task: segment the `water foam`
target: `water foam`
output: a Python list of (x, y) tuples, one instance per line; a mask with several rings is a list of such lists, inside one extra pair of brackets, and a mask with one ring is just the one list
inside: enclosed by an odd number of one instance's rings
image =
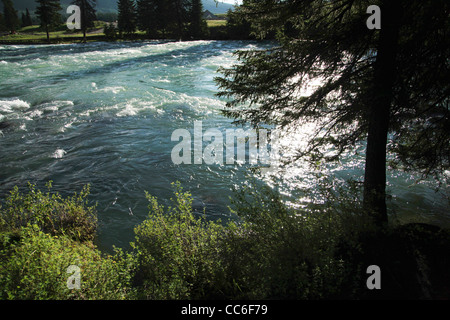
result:
[(52, 155), (52, 158), (59, 159), (63, 157), (67, 152), (65, 150), (61, 149), (57, 149)]
[[(116, 94), (122, 91), (123, 91), (127, 90), (123, 87), (121, 86), (113, 86), (111, 87), (105, 87), (101, 89), (97, 89), (93, 90), (94, 93), (103, 92), (112, 92), (110, 93)], [(95, 88), (97, 88), (96, 85)]]
[(13, 99), (15, 100), (0, 100), (0, 112), (9, 113), (13, 112), (15, 110), (25, 110), (30, 108), (30, 105), (26, 102), (22, 100), (18, 99)]

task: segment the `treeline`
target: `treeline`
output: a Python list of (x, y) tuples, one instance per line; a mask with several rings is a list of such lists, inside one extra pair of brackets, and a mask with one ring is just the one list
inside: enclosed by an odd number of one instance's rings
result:
[[(118, 13), (111, 14), (97, 13), (95, 9), (96, 0), (75, 0), (71, 2), (80, 8), (81, 18), (81, 29), (86, 41), (86, 33), (89, 29), (94, 27), (94, 21), (99, 19), (107, 22), (103, 33), (110, 39), (120, 38), (124, 39), (135, 38), (136, 32), (141, 30), (140, 39), (143, 31), (146, 38), (189, 40), (196, 39), (252, 39), (250, 24), (243, 16), (238, 6), (234, 11), (229, 10), (226, 17), (226, 24), (209, 27), (203, 17), (204, 11), (202, 0), (118, 0)], [(14, 34), (18, 29), (38, 23), (41, 29), (46, 32), (48, 42), (50, 38), (50, 32), (65, 29), (65, 22), (68, 17), (61, 6), (60, 0), (36, 0), (37, 6), (34, 14), (27, 9), (19, 19), (19, 13), (15, 10), (12, 0), (2, 0), (4, 7), (3, 13), (0, 13), (0, 31), (7, 31)]]
[(13, 5), (12, 0), (2, 0), (3, 6), (3, 12), (0, 12), (0, 31), (4, 31), (15, 32), (18, 27), (28, 25), (29, 22), (31, 22), (31, 17), (28, 10), (25, 16), (22, 13), (22, 22), (19, 18), (18, 14)]
[[(36, 0), (37, 7), (34, 13), (40, 25), (41, 29), (45, 30), (47, 36), (47, 40), (49, 40), (49, 33), (58, 29), (65, 21), (65, 19), (61, 13), (63, 9), (60, 4), (60, 0)], [(14, 7), (12, 0), (2, 0), (4, 9), (2, 15), (0, 12), (0, 31), (7, 31), (14, 34), (19, 28), (33, 25), (33, 20), (28, 9), (26, 9), (26, 13), (22, 13), (21, 19), (20, 19), (17, 11)], [(85, 38), (88, 29), (94, 27), (94, 21), (97, 20), (96, 12), (95, 8), (96, 4), (96, 0), (73, 0), (72, 3), (80, 8), (81, 20), (81, 29), (83, 32)]]
[(235, 11), (229, 10), (226, 16), (226, 25), (210, 27), (208, 28), (207, 23), (203, 16), (204, 9), (201, 0), (118, 0), (118, 23), (117, 30), (111, 25), (106, 28), (105, 34), (113, 36), (116, 30), (119, 34), (127, 36), (132, 35), (137, 30), (145, 31), (148, 37), (153, 38), (200, 39), (208, 38), (211, 39), (254, 39), (251, 33), (251, 25), (243, 16), (238, 6)]
[(206, 22), (203, 18), (203, 6), (201, 0), (118, 0), (118, 31), (128, 35), (133, 33), (138, 29), (146, 32), (148, 36), (155, 38), (166, 38), (170, 37), (179, 39), (192, 38), (201, 38), (207, 35), (207, 27)]

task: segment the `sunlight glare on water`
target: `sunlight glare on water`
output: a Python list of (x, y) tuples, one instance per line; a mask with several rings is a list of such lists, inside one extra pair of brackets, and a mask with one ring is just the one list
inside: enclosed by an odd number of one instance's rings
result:
[[(73, 194), (87, 184), (91, 185), (91, 202), (96, 203), (99, 217), (99, 247), (109, 250), (112, 245), (125, 246), (133, 239), (133, 228), (147, 217), (148, 211), (144, 190), (157, 197), (165, 204), (172, 195), (171, 183), (178, 181), (193, 194), (195, 210), (201, 212), (204, 208), (210, 218), (228, 216), (229, 197), (233, 195), (231, 186), (244, 184), (249, 178), (244, 166), (224, 165), (173, 165), (170, 152), (176, 143), (171, 141), (171, 133), (178, 128), (186, 129), (192, 132), (194, 121), (202, 120), (204, 129), (213, 128), (221, 129), (234, 128), (232, 121), (219, 114), (226, 102), (215, 97), (218, 90), (214, 82), (219, 66), (230, 67), (236, 62), (233, 52), (238, 49), (248, 49), (271, 45), (239, 41), (154, 42), (95, 43), (62, 45), (20, 46), (0, 46), (0, 192), (2, 199), (16, 184), (23, 189), (28, 181), (42, 187), (51, 179), (55, 189), (65, 195)], [(427, 185), (413, 185), (414, 178), (399, 174), (389, 180), (399, 204), (408, 203), (422, 215), (442, 214), (448, 208)], [(286, 179), (286, 195), (294, 197), (293, 188), (311, 186), (316, 183), (303, 164), (297, 164), (277, 173)], [(358, 150), (359, 156), (354, 153), (336, 167), (327, 169), (341, 177), (361, 176), (363, 150)], [(303, 142), (302, 131), (290, 136), (290, 145)]]

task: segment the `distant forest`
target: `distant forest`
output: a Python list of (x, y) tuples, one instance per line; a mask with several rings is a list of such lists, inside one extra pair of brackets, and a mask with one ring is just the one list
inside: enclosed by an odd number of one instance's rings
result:
[[(67, 18), (71, 15), (64, 10), (65, 4), (77, 4), (81, 8), (81, 25), (84, 41), (86, 41), (86, 34), (96, 28), (103, 28), (104, 36), (110, 40), (119, 39), (154, 38), (161, 39), (181, 39), (185, 40), (200, 39), (251, 39), (250, 32), (250, 25), (242, 16), (237, 7), (219, 3), (213, 1), (191, 0), (114, 0), (114, 7), (112, 1), (108, 1), (108, 12), (97, 9), (106, 6), (105, 1), (91, 0), (30, 0), (22, 2), (17, 8), (12, 0), (1, 0), (4, 9), (0, 11), (0, 31), (15, 35), (17, 31), (29, 33), (28, 29), (20, 30), (30, 26), (40, 26), (40, 30), (32, 29), (36, 31), (45, 31), (48, 41), (56, 35), (51, 32), (60, 31), (70, 32), (65, 25)], [(214, 17), (220, 5), (222, 9), (227, 7), (228, 11), (219, 18)], [(206, 19), (217, 19), (228, 20), (221, 23), (207, 23)], [(99, 24), (98, 21), (104, 22)]]
[[(226, 3), (223, 3), (219, 1), (217, 5), (214, 0), (202, 0), (203, 8), (215, 14), (220, 13), (226, 13), (229, 9), (233, 9), (234, 6)], [(105, 15), (108, 13), (117, 13), (117, 0), (97, 0), (96, 9), (98, 15)], [(27, 8), (31, 11), (32, 15), (37, 6), (36, 0), (12, 0), (14, 6), (19, 13), (25, 12)], [(61, 0), (61, 5), (64, 9), (74, 1), (72, 0)], [(3, 13), (3, 4), (0, 0), (0, 9)]]

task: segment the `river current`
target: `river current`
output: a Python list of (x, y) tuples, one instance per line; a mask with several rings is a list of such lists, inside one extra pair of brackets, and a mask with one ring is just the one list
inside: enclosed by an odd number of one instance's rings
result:
[[(91, 187), (90, 203), (96, 203), (99, 221), (99, 247), (108, 250), (114, 245), (125, 247), (133, 238), (133, 228), (148, 215), (145, 190), (165, 203), (172, 195), (171, 183), (178, 181), (193, 194), (195, 210), (205, 210), (210, 218), (229, 216), (229, 197), (233, 195), (232, 188), (248, 181), (250, 173), (245, 165), (207, 164), (175, 165), (170, 154), (177, 143), (171, 140), (172, 133), (179, 128), (193, 132), (195, 121), (202, 121), (203, 129), (216, 128), (222, 131), (234, 127), (231, 120), (219, 114), (226, 102), (214, 96), (218, 90), (214, 81), (219, 67), (229, 67), (236, 63), (233, 51), (271, 45), (237, 41), (193, 41), (189, 42), (133, 42), (111, 43), (102, 42), (85, 44), (0, 46), (0, 195), (2, 199), (16, 185), (24, 189), (28, 181), (42, 188), (47, 181), (52, 180), (54, 189), (64, 195), (71, 195), (89, 183)], [(417, 182), (416, 176), (399, 172), (390, 172), (388, 188), (399, 215), (405, 218), (417, 216), (426, 221), (450, 225), (450, 216), (445, 192), (435, 192), (433, 182)], [(347, 160), (328, 170), (330, 175), (342, 180), (351, 177), (360, 178), (363, 171), (363, 149), (349, 155)], [(304, 167), (298, 166), (280, 172), (288, 186), (285, 190), (292, 190), (300, 184), (314, 186), (314, 178), (307, 178)]]

